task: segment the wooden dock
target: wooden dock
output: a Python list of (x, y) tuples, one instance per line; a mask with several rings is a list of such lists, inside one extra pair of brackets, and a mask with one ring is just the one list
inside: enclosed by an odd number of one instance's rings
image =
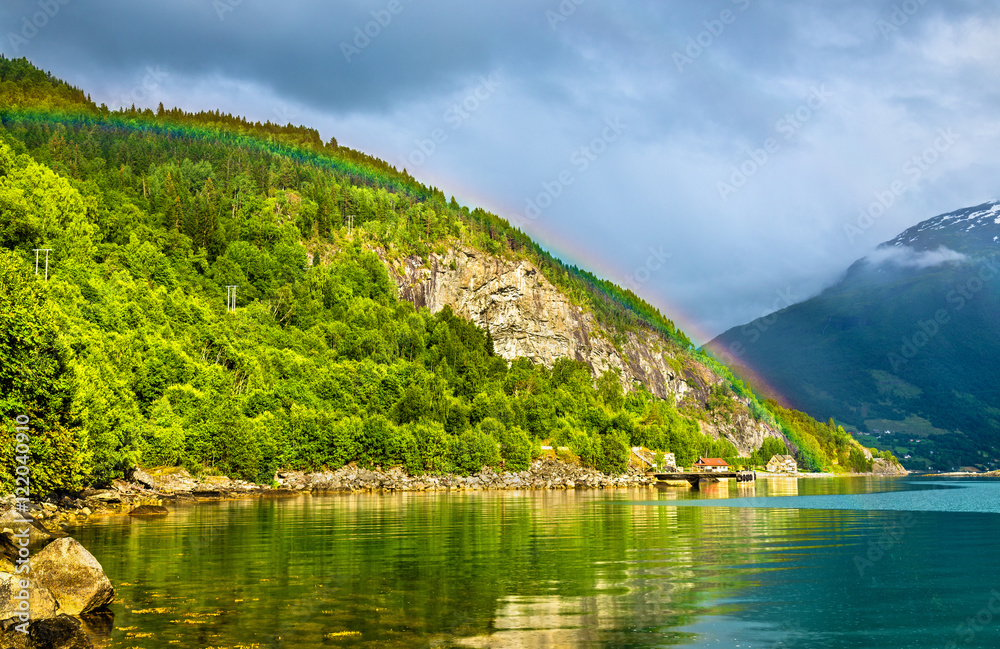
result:
[(756, 471), (731, 471), (729, 472), (685, 472), (655, 473), (651, 474), (659, 481), (678, 480), (686, 480), (696, 488), (703, 479), (708, 483), (711, 479), (724, 478), (736, 479), (737, 482), (747, 482), (756, 480)]

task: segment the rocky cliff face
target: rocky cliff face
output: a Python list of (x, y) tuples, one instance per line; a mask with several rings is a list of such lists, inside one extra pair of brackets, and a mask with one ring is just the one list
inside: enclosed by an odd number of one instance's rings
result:
[(873, 475), (880, 476), (895, 476), (908, 475), (908, 471), (897, 462), (891, 463), (889, 461), (882, 458), (875, 458), (873, 462)]
[[(659, 398), (672, 398), (680, 405), (704, 408), (711, 386), (723, 381), (707, 368), (681, 352), (676, 345), (651, 331), (629, 332), (615, 338), (594, 320), (592, 315), (573, 303), (545, 278), (535, 266), (525, 260), (509, 260), (466, 248), (458, 248), (441, 255), (433, 254), (428, 258), (410, 257), (387, 263), (399, 287), (400, 297), (435, 312), (449, 305), (456, 314), (467, 318), (491, 333), (497, 354), (508, 360), (521, 356), (550, 367), (557, 358), (567, 357), (586, 363), (597, 377), (611, 370), (618, 370), (626, 391), (639, 382)], [(759, 447), (764, 438), (781, 434), (749, 417), (745, 410), (727, 420), (710, 418), (710, 423), (703, 423), (704, 433), (729, 438), (744, 454)]]

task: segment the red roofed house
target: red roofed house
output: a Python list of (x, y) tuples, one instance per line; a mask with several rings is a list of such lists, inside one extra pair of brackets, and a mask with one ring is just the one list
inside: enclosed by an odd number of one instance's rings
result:
[(730, 471), (730, 467), (723, 459), (715, 458), (700, 458), (693, 466), (696, 471), (713, 472), (726, 472)]

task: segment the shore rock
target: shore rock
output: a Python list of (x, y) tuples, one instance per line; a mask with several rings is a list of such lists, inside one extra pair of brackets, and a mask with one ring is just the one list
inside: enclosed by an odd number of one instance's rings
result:
[(537, 460), (528, 471), (514, 472), (497, 471), (486, 466), (477, 474), (465, 476), (451, 474), (410, 476), (398, 467), (386, 470), (366, 468), (348, 465), (337, 470), (311, 473), (295, 472), (280, 472), (277, 478), (278, 484), (288, 489), (318, 492), (341, 491), (368, 491), (375, 492), (398, 491), (455, 491), (590, 488), (613, 488), (655, 484), (655, 479), (634, 468), (624, 475), (607, 475), (593, 469), (554, 460)]
[(143, 470), (137, 467), (133, 469), (130, 476), (131, 480), (149, 489), (153, 490), (157, 489), (157, 483), (155, 479)]
[(71, 538), (61, 538), (50, 543), (31, 559), (31, 579), (35, 590), (47, 589), (58, 603), (60, 613), (68, 615), (80, 615), (102, 608), (114, 600), (115, 591), (99, 562), (79, 542)]
[(15, 534), (27, 530), (29, 537), (29, 548), (34, 549), (40, 548), (57, 536), (38, 520), (30, 515), (22, 515), (13, 509), (8, 509), (0, 513), (0, 534), (13, 541)]
[(159, 516), (166, 515), (170, 512), (165, 507), (156, 505), (142, 505), (129, 512), (129, 515), (134, 516)]
[[(48, 589), (37, 585), (32, 575), (18, 575), (11, 572), (0, 572), (0, 620), (8, 620), (15, 617), (19, 613), (18, 606), (20, 600), (13, 598), (24, 590), (28, 591), (28, 603), (33, 619), (45, 619), (57, 616), (59, 609), (59, 604)], [(21, 589), (21, 580), (29, 580), (29, 588)]]

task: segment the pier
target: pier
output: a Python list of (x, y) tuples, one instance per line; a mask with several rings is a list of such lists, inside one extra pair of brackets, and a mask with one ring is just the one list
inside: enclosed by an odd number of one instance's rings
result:
[(659, 481), (674, 480), (686, 480), (692, 484), (692, 486), (697, 487), (701, 480), (706, 480), (714, 478), (727, 478), (736, 479), (737, 482), (747, 482), (756, 480), (756, 471), (740, 470), (741, 471), (717, 472), (683, 472), (655, 473), (651, 474)]

